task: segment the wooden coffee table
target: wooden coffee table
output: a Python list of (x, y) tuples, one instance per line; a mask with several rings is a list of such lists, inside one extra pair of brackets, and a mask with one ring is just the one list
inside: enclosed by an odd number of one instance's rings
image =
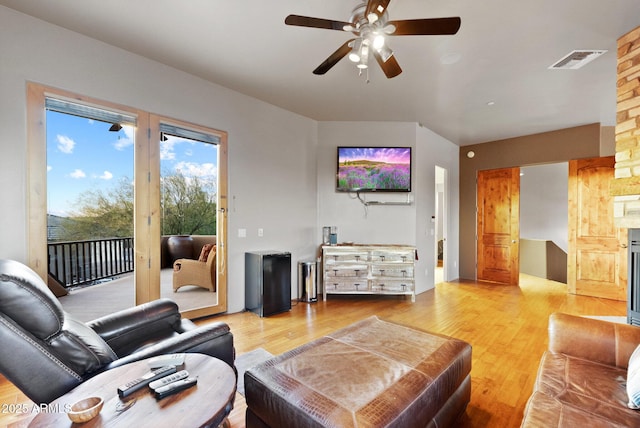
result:
[(192, 376), (197, 376), (198, 381), (196, 386), (157, 401), (148, 387), (120, 400), (117, 392), (118, 387), (145, 374), (149, 369), (148, 362), (144, 360), (128, 364), (102, 373), (88, 380), (48, 405), (46, 411), (38, 414), (30, 423), (30, 427), (66, 427), (74, 426), (64, 410), (81, 399), (99, 395), (105, 401), (99, 416), (81, 425), (85, 427), (121, 426), (126, 427), (217, 427), (223, 423), (233, 407), (236, 389), (236, 376), (232, 368), (221, 360), (202, 354), (187, 353), (183, 367)]

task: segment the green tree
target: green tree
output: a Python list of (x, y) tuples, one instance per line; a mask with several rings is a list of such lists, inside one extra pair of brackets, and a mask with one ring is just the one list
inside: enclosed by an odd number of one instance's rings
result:
[[(61, 220), (59, 239), (65, 241), (87, 240), (101, 238), (133, 237), (133, 223), (134, 187), (130, 178), (124, 177), (109, 191), (89, 190), (80, 195), (76, 203), (77, 211), (71, 216)], [(162, 207), (161, 229), (163, 234), (174, 235), (190, 235), (195, 234), (216, 235), (216, 206), (215, 184), (195, 177), (186, 177), (181, 173), (163, 176), (161, 203)]]
[(123, 176), (112, 189), (106, 192), (99, 190), (89, 190), (80, 195), (76, 203), (77, 211), (63, 222), (61, 236), (62, 240), (82, 240), (98, 238), (133, 237), (133, 184), (129, 178)]
[(163, 213), (162, 230), (163, 235), (191, 235), (195, 234), (216, 235), (216, 197), (213, 183), (209, 183), (196, 177), (187, 177), (180, 173), (170, 175), (164, 175), (162, 180), (162, 209)]

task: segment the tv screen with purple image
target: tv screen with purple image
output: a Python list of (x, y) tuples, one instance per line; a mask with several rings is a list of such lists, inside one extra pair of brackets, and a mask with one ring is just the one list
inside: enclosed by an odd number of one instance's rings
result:
[(344, 147), (337, 147), (337, 191), (347, 191), (351, 192), (368, 191), (399, 192), (411, 192), (411, 147)]

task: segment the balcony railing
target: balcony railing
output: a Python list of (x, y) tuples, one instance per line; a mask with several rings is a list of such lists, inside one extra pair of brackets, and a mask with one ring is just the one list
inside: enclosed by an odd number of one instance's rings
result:
[(98, 280), (110, 278), (122, 274), (134, 271), (134, 255), (133, 238), (115, 238), (59, 242), (48, 242), (48, 273), (66, 288), (93, 283)]

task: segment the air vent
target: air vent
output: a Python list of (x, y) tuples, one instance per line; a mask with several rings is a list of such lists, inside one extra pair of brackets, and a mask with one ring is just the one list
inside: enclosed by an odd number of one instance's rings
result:
[(608, 51), (604, 50), (575, 50), (570, 53), (549, 67), (549, 69), (568, 69), (573, 70), (578, 69), (602, 55)]

